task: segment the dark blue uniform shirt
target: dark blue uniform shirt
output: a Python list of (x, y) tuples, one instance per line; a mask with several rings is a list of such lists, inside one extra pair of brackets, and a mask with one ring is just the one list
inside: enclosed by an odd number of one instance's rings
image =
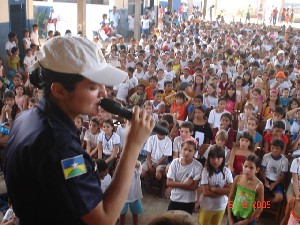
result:
[(12, 202), (13, 208), (22, 225), (49, 224), (54, 225), (58, 224), (71, 225), (84, 224), (80, 218), (85, 215), (95, 208), (102, 199), (103, 195), (100, 186), (100, 180), (93, 161), (81, 146), (77, 128), (72, 120), (54, 104), (48, 101), (43, 98), (35, 109), (22, 112), (15, 120), (9, 136), (5, 166), (5, 179), (9, 196)]

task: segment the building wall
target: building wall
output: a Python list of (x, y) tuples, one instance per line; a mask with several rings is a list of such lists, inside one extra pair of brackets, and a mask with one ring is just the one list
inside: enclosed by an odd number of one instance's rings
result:
[(7, 35), (9, 32), (9, 11), (8, 0), (0, 0), (0, 6), (1, 4), (0, 11), (0, 49), (0, 56), (4, 59), (6, 55), (5, 50), (5, 44), (7, 40)]

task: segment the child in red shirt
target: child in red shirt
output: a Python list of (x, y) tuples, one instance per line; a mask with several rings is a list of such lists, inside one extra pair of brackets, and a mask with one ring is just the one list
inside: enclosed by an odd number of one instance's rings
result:
[(175, 101), (172, 105), (171, 110), (171, 114), (175, 114), (176, 120), (182, 121), (186, 121), (185, 120), (187, 116), (187, 107), (191, 100), (191, 98), (186, 96), (182, 91), (180, 91), (176, 93), (175, 97)]
[(275, 138), (277, 138), (281, 139), (284, 143), (284, 147), (282, 153), (285, 154), (286, 148), (288, 141), (289, 141), (287, 136), (283, 134), (283, 133), (285, 129), (285, 123), (282, 121), (276, 121), (275, 123), (274, 121), (272, 133), (269, 133), (264, 136), (264, 141), (265, 141), (264, 145), (264, 149), (266, 153), (270, 152), (270, 145), (271, 141)]
[(158, 82), (158, 78), (155, 76), (151, 76), (149, 79), (149, 86), (145, 88), (146, 92), (147, 100), (153, 100), (153, 92), (154, 90), (158, 90), (157, 84)]

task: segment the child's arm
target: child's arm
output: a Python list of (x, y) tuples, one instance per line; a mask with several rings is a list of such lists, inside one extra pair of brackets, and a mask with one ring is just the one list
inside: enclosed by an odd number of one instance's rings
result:
[(233, 203), (236, 191), (237, 185), (238, 180), (240, 176), (238, 174), (234, 179), (233, 183), (230, 190), (228, 198), (228, 208), (227, 206), (228, 215), (229, 225), (233, 225), (234, 223), (232, 215), (232, 211)]
[(155, 166), (155, 168), (164, 163), (168, 158), (169, 157), (164, 155), (161, 159), (158, 160), (157, 164), (155, 164), (154, 168)]
[(286, 173), (285, 172), (281, 172), (280, 176), (277, 178), (277, 180), (270, 185), (270, 190), (272, 191), (276, 185), (277, 185), (283, 182), (286, 176)]
[(300, 110), (300, 107), (298, 107), (296, 108), (291, 110), (286, 113), (287, 119), (290, 119), (292, 116), (293, 115), (299, 110)]
[(269, 142), (266, 140), (265, 139), (264, 146), (264, 152), (267, 153), (269, 152)]
[(110, 157), (105, 160), (106, 162), (107, 163), (108, 163), (112, 160), (116, 158), (118, 152), (119, 146), (119, 144), (114, 144), (113, 147), (113, 151)]
[(265, 169), (263, 166), (261, 169), (260, 175), (261, 173), (261, 177), (265, 187), (269, 188), (270, 186), (269, 182), (266, 177), (265, 173)]
[(293, 183), (293, 188), (295, 195), (296, 199), (300, 199), (300, 195), (299, 186), (298, 174), (297, 173), (293, 173), (292, 175)]
[(102, 153), (103, 149), (102, 142), (98, 142), (97, 147), (98, 155), (98, 159), (102, 159)]
[(146, 159), (148, 166), (148, 168), (151, 170), (149, 171), (153, 171), (152, 166), (151, 153), (147, 151), (146, 154)]
[(189, 188), (193, 183), (194, 182), (192, 178), (190, 178), (186, 179), (184, 182), (175, 181), (169, 178), (167, 178), (167, 185), (168, 187), (177, 188), (188, 190), (189, 190)]
[(292, 210), (294, 201), (295, 201), (293, 197), (288, 203), (285, 210), (285, 215), (280, 224), (281, 225), (287, 225), (288, 223), (288, 222), (290, 215), (290, 210)]
[(198, 186), (197, 191), (197, 199), (195, 203), (195, 209), (198, 209), (200, 205), (200, 197), (202, 193), (202, 187), (200, 186)]
[(209, 191), (217, 196), (228, 195), (231, 189), (231, 184), (228, 185), (222, 188), (214, 187), (209, 187)]
[(299, 143), (300, 138), (300, 134), (299, 132), (296, 138), (292, 143), (292, 147), (291, 145), (292, 151), (298, 150), (296, 149), (299, 149), (298, 145), (299, 146), (298, 142)]
[(90, 155), (91, 152), (91, 146), (90, 141), (86, 141), (86, 151), (90, 156), (91, 154)]
[(176, 93), (177, 92), (173, 93), (165, 97), (165, 99), (169, 105), (172, 105), (173, 103), (171, 100), (172, 97), (176, 95)]
[(230, 172), (234, 172), (233, 164), (234, 162), (236, 148), (233, 148), (230, 152), (230, 159), (229, 157), (228, 168), (232, 171)]

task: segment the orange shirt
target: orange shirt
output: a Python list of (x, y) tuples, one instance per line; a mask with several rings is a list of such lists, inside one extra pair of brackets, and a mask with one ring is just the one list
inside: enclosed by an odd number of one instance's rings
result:
[(149, 86), (148, 87), (147, 86), (145, 90), (146, 90), (147, 99), (149, 100), (153, 100), (153, 92), (154, 90), (158, 90), (158, 87), (157, 87), (153, 89)]
[(176, 102), (175, 101), (172, 105), (171, 110), (171, 114), (175, 114), (176, 115), (176, 119), (179, 120), (184, 121), (186, 118), (187, 114), (185, 104), (179, 105), (178, 106)]

